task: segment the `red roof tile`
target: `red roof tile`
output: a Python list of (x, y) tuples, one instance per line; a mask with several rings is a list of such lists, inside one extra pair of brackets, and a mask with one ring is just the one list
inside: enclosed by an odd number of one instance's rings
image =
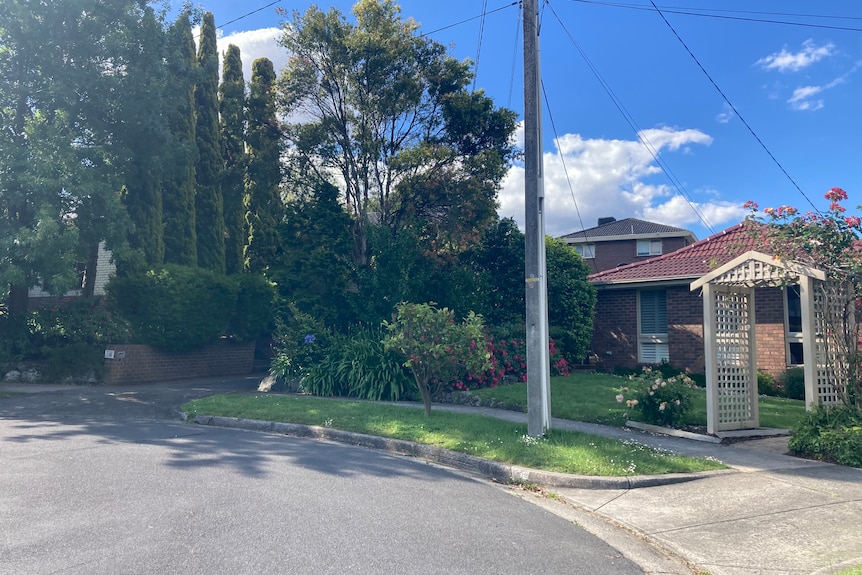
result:
[(629, 264), (590, 275), (588, 279), (592, 284), (601, 285), (667, 280), (678, 280), (695, 279), (728, 262), (737, 256), (750, 250), (763, 250), (763, 247), (743, 222), (714, 235), (670, 253), (647, 260)]

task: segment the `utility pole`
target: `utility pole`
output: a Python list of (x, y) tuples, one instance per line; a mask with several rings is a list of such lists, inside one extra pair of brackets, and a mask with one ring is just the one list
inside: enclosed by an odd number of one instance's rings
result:
[(535, 437), (542, 436), (550, 426), (550, 371), (548, 341), (548, 316), (547, 279), (545, 245), (543, 169), (541, 130), (541, 82), (539, 68), (539, 33), (537, 0), (523, 0), (524, 72), (525, 103), (524, 110), (525, 148), (525, 264), (526, 340), (528, 395), (528, 435)]

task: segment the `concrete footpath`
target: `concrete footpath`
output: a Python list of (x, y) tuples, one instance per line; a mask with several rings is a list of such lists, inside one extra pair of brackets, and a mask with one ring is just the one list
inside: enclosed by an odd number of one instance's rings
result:
[[(557, 474), (532, 473), (528, 479), (545, 487), (570, 505), (572, 520), (605, 539), (640, 564), (646, 573), (709, 573), (713, 575), (790, 574), (831, 574), (862, 563), (862, 470), (800, 459), (785, 455), (787, 438), (769, 438), (721, 445), (585, 423), (554, 419), (552, 426), (635, 442), (687, 455), (713, 457), (727, 464), (732, 471), (698, 474), (698, 480), (683, 481), (657, 476), (621, 484), (618, 478), (561, 481)], [(106, 418), (127, 420), (175, 420), (180, 417), (179, 406), (186, 401), (215, 393), (255, 391), (258, 378), (241, 378), (201, 380), (122, 388), (57, 386), (0, 383), (0, 391), (17, 394), (0, 400), (0, 418)], [(435, 409), (477, 413), (526, 423), (526, 413), (436, 404)], [(671, 562), (651, 561), (635, 542), (644, 541), (682, 561), (676, 569)], [(262, 422), (234, 423), (230, 426), (269, 430)], [(457, 456), (446, 463), (459, 467)], [(309, 436), (321, 436), (318, 428)]]

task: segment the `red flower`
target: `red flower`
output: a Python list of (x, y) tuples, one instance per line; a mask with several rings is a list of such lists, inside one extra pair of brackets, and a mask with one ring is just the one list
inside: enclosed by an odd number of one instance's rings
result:
[(754, 210), (758, 209), (758, 205), (755, 201), (748, 200), (743, 204), (743, 208), (746, 209), (750, 209)]
[(834, 203), (840, 201), (849, 199), (847, 193), (842, 189), (838, 187), (834, 187), (824, 195), (824, 197)]
[(855, 216), (848, 216), (844, 218), (845, 222), (848, 226), (854, 227), (858, 227), (862, 221), (859, 217)]

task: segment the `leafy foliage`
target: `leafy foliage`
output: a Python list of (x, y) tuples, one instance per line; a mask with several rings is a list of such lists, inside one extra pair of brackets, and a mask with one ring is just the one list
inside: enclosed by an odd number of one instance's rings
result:
[(280, 193), (281, 173), (280, 169), (281, 149), (281, 133), (276, 116), (274, 86), (276, 77), (272, 62), (264, 57), (253, 62), (248, 103), (248, 149), (246, 191), (248, 199), (248, 219), (249, 243), (247, 250), (248, 265), (250, 270), (258, 272), (265, 270), (275, 262), (281, 251), (278, 225), (284, 216), (284, 209)]
[(198, 151), (198, 159), (195, 170), (196, 183), (195, 206), (198, 266), (220, 273), (225, 273), (225, 231), (221, 182), (223, 163), (220, 139), (218, 99), (218, 54), (215, 24), (213, 14), (208, 12), (203, 15), (197, 59), (199, 67), (198, 81), (195, 88), (196, 136)]
[(805, 400), (805, 392), (804, 369), (800, 367), (794, 367), (786, 370), (782, 377), (782, 382), (785, 396), (791, 399)]
[[(828, 210), (800, 214), (797, 209), (789, 206), (760, 209), (756, 203), (749, 201), (743, 206), (751, 211), (747, 219), (751, 235), (755, 235), (775, 257), (805, 264), (826, 272), (827, 282), (815, 282), (814, 289), (821, 296), (838, 303), (830, 307), (842, 308), (842, 312), (825, 314), (822, 320), (827, 324), (822, 343), (841, 359), (825, 364), (830, 382), (834, 382), (844, 404), (862, 410), (862, 356), (857, 339), (858, 326), (854, 318), (862, 293), (862, 254), (857, 247), (862, 229), (862, 218), (848, 214), (842, 203), (848, 199), (847, 191), (834, 186), (823, 197), (830, 202)], [(792, 381), (790, 392), (797, 395)]]
[(438, 309), (432, 304), (399, 303), (393, 321), (384, 323), (388, 332), (383, 341), (385, 348), (395, 350), (406, 358), (405, 366), (411, 371), (424, 403), (426, 416), (431, 414), (431, 398), (441, 387), (464, 371), (482, 372), (489, 367), (489, 357), (484, 345), (482, 319), (471, 311), (460, 324), (456, 322), (452, 311), (447, 308)]
[(248, 240), (246, 216), (245, 171), (247, 159), (245, 151), (246, 106), (245, 93), (245, 82), (243, 76), (240, 48), (230, 43), (224, 57), (222, 80), (219, 90), (219, 107), (221, 122), (221, 139), (224, 168), (222, 183), (223, 206), (226, 233), (225, 240), (225, 252), (226, 270), (228, 274), (240, 273), (245, 267), (245, 250)]
[(173, 142), (173, 152), (166, 160), (167, 173), (163, 181), (162, 198), (164, 225), (165, 262), (180, 265), (192, 266), (197, 265), (197, 249), (195, 199), (195, 167), (198, 157), (198, 152), (195, 134), (194, 94), (197, 63), (189, 13), (183, 12), (168, 31), (170, 48), (168, 59), (169, 83), (173, 97), (167, 111), (170, 118), (170, 129)]
[(623, 403), (636, 414), (646, 423), (670, 427), (678, 427), (688, 423), (687, 418), (691, 403), (690, 389), (696, 385), (684, 372), (667, 378), (660, 372), (645, 366), (638, 376), (633, 375), (629, 377), (629, 384), (620, 388), (616, 397), (617, 403)]
[(412, 398), (413, 384), (403, 364), (403, 358), (393, 350), (385, 348), (380, 330), (361, 328), (348, 335), (334, 338), (327, 355), (320, 363), (310, 369), (302, 381), (302, 389), (314, 395), (333, 396), (346, 396), (377, 401), (395, 401)]
[[(287, 379), (300, 379), (306, 375), (308, 371), (322, 361), (329, 352), (333, 336), (331, 330), (322, 322), (311, 315), (302, 311), (293, 303), (289, 303), (286, 315), (279, 319), (275, 335), (275, 346), (278, 352), (270, 368), (271, 375)], [(320, 393), (324, 395), (338, 395), (335, 393)]]
[(240, 341), (252, 341), (267, 332), (271, 333), (272, 314), (275, 297), (275, 289), (272, 283), (263, 276), (255, 274), (240, 274), (228, 277), (236, 284), (236, 291), (237, 295), (235, 309), (227, 333), (233, 338)]
[(212, 342), (228, 332), (236, 307), (238, 285), (227, 277), (204, 269), (167, 265), (142, 273), (112, 278), (106, 288), (113, 308), (131, 324), (135, 339), (139, 342), (170, 351), (186, 351)]
[(550, 331), (563, 355), (571, 360), (580, 360), (586, 357), (590, 349), (593, 329), (593, 315), (596, 299), (596, 289), (587, 280), (589, 270), (583, 259), (572, 246), (567, 245), (558, 239), (546, 238), (546, 253), (548, 280), (548, 310)]
[(845, 406), (829, 407), (816, 407), (793, 432), (788, 444), (791, 454), (856, 467), (862, 468), (862, 411)]
[(309, 119), (286, 127), (294, 168), (329, 182), (331, 170), (339, 175), (331, 181), (338, 184), (353, 223), (353, 261), (360, 269), (373, 264), (368, 233), (371, 223), (388, 228), (394, 237), (407, 228), (420, 240), (419, 246), (437, 255), (454, 255), (478, 238), (483, 227), (495, 219), (496, 190), (515, 151), (509, 138), (515, 127), (515, 113), (497, 108), (480, 92), (469, 94), (465, 89), (471, 78), (468, 62), (460, 62), (448, 57), (444, 46), (418, 33), (416, 23), (400, 17), (400, 8), (391, 0), (362, 0), (354, 6), (355, 25), (334, 8), (325, 13), (315, 6), (284, 24), (281, 42), (292, 54), (281, 80), (283, 115)]

